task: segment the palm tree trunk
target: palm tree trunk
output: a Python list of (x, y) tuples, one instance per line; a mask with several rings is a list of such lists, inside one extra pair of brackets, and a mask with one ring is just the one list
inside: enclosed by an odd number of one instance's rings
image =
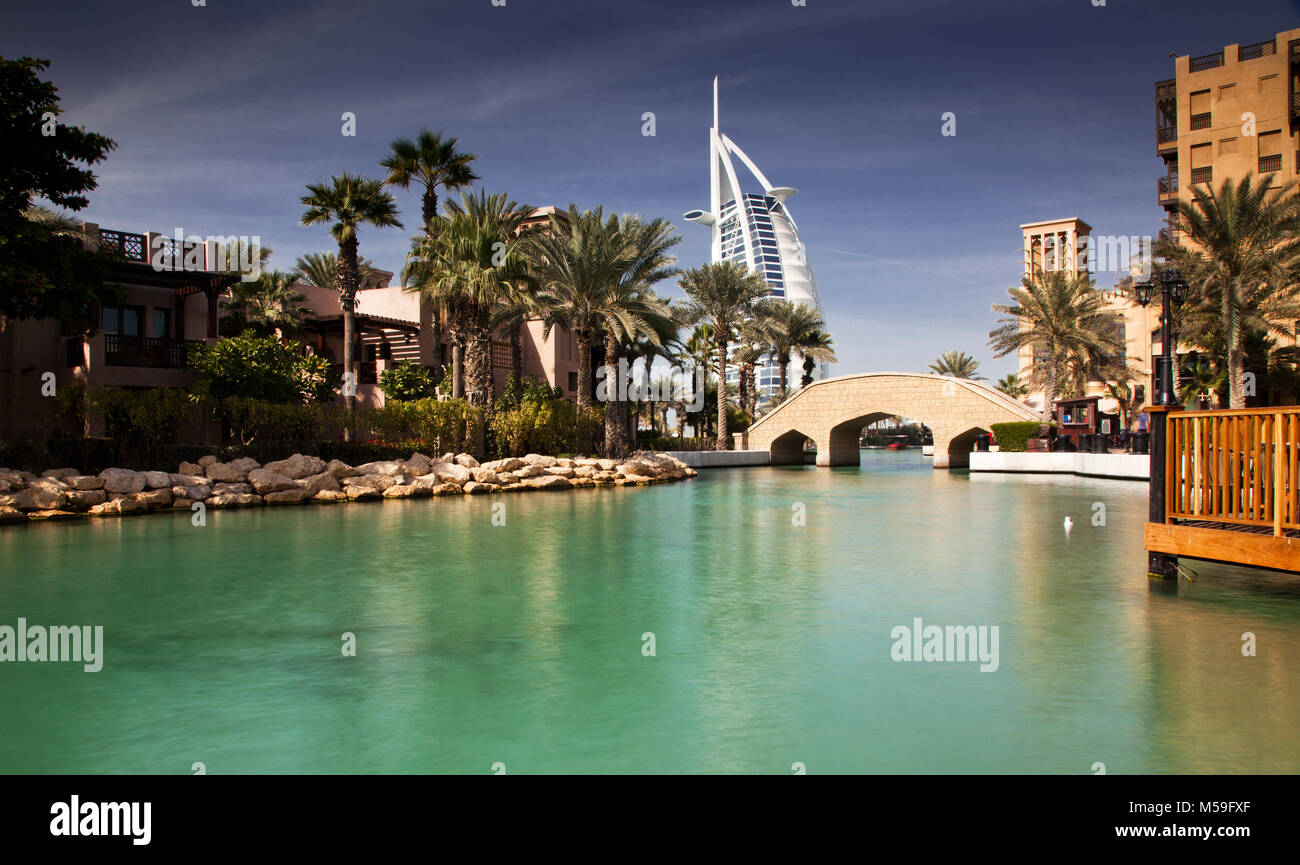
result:
[(593, 375), (591, 360), (592, 339), (590, 330), (586, 328), (579, 328), (574, 331), (578, 354), (578, 381), (577, 404), (580, 408), (588, 408), (592, 407)]
[(1227, 329), (1229, 393), (1231, 409), (1240, 409), (1245, 408), (1245, 398), (1243, 385), (1244, 363), (1244, 355), (1240, 343), (1239, 326), (1235, 318), (1229, 316)]
[(788, 393), (788, 369), (790, 361), (789, 353), (784, 352), (778, 352), (778, 363), (781, 372), (780, 377), (780, 389), (778, 402), (784, 402)]
[(464, 395), (464, 347), (458, 342), (452, 342), (452, 398), (461, 399)]
[[(729, 449), (727, 440), (728, 432), (726, 376), (727, 352), (728, 343), (725, 337), (717, 339), (718, 389), (717, 438), (715, 450), (722, 451)], [(716, 328), (715, 333), (727, 333), (724, 328)]]
[(339, 243), (339, 255), (336, 275), (343, 317), (343, 342), (342, 359), (345, 379), (350, 379), (350, 386), (344, 394), (345, 407), (350, 422), (344, 427), (344, 440), (351, 440), (351, 421), (355, 419), (355, 395), (358, 384), (354, 359), (355, 323), (355, 299), (359, 284), (358, 257), (358, 244), (355, 235)]
[[(612, 374), (608, 380), (611, 384), (605, 407), (605, 443), (606, 457), (612, 459), (620, 459), (626, 456), (628, 452), (626, 413), (627, 404), (617, 399), (616, 377)], [(620, 347), (614, 334), (607, 331), (605, 338), (605, 363), (609, 370), (617, 371)]]
[(1053, 411), (1053, 399), (1056, 388), (1056, 377), (1057, 363), (1056, 358), (1054, 354), (1049, 357), (1049, 368), (1046, 374), (1044, 393), (1044, 403), (1042, 415), (1042, 424), (1050, 423)]

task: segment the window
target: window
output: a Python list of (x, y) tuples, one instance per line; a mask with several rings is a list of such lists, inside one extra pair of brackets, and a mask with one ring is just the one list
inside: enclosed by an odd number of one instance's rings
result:
[(491, 351), (492, 366), (495, 368), (512, 368), (512, 353), (510, 344), (497, 342), (492, 342)]
[(1239, 153), (1239, 139), (1235, 138), (1223, 139), (1219, 142), (1219, 156)]
[(1259, 173), (1272, 173), (1282, 170), (1282, 136), (1280, 130), (1272, 130), (1258, 134), (1259, 160)]
[(134, 306), (112, 307), (105, 306), (102, 313), (101, 328), (105, 333), (110, 333), (131, 336), (141, 336), (141, 323), (143, 319), (143, 308)]
[(575, 370), (568, 373), (568, 390), (571, 392), (576, 394), (578, 390), (578, 374)]
[(1223, 100), (1225, 98), (1231, 98), (1235, 93), (1235, 83), (1229, 83), (1227, 84), (1220, 85), (1218, 95), (1219, 100)]
[(171, 311), (167, 309), (154, 308), (151, 312), (151, 321), (150, 336), (160, 339), (169, 339), (171, 335), (170, 321), (171, 317)]

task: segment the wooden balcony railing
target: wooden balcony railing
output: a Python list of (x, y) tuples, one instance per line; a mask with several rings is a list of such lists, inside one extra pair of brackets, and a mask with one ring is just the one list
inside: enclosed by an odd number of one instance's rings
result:
[(120, 366), (177, 369), (185, 368), (190, 348), (200, 341), (152, 338), (110, 333), (105, 333), (104, 338), (105, 364), (109, 366)]
[(1192, 168), (1190, 180), (1192, 184), (1211, 183), (1213, 179), (1213, 167), (1204, 167), (1200, 168)]
[(1297, 497), (1300, 473), (1300, 407), (1193, 412), (1173, 412), (1168, 415), (1166, 435), (1166, 522), (1224, 523), (1224, 527), (1238, 526), (1280, 537), (1287, 530), (1300, 530), (1300, 502)]
[(1259, 172), (1262, 174), (1280, 172), (1282, 168), (1282, 154), (1276, 154), (1268, 156), (1260, 156), (1258, 160)]
[(1212, 128), (1212, 112), (1205, 112), (1203, 113), (1190, 115), (1189, 126), (1191, 130), (1200, 130)]

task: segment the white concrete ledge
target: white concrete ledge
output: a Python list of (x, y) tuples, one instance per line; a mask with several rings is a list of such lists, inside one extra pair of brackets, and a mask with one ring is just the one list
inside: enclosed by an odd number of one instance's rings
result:
[(675, 457), (693, 468), (704, 468), (770, 465), (770, 455), (768, 451), (749, 450), (751, 451), (665, 451), (669, 455)]
[(1003, 472), (1045, 474), (1072, 474), (1080, 476), (1149, 481), (1149, 455), (1075, 453), (987, 452), (975, 451), (970, 454), (969, 471), (974, 472)]

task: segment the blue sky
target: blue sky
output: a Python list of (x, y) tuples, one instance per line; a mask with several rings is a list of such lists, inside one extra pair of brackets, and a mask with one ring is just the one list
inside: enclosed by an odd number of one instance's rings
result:
[[(990, 309), (1021, 276), (1019, 223), (1079, 215), (1099, 234), (1154, 235), (1162, 217), (1155, 196), (1153, 83), (1174, 74), (1170, 54), (1209, 54), (1228, 42), (1253, 43), (1300, 24), (1296, 0), (1089, 0), (806, 0), (658, 0), (421, 0), (280, 2), (165, 0), (107, 3), (44, 0), (7, 9), (0, 54), (47, 57), (69, 122), (111, 136), (120, 146), (99, 169), (100, 185), (81, 217), (111, 228), (261, 237), (284, 269), (300, 254), (333, 248), (325, 228), (299, 226), (303, 185), (347, 170), (377, 176), (389, 142), (427, 127), (459, 137), (488, 189), (534, 205), (575, 203), (673, 220), (683, 237), (678, 261), (690, 267), (707, 260), (707, 231), (680, 219), (685, 210), (707, 206), (711, 79), (720, 75), (722, 128), (777, 183), (801, 190), (789, 203), (806, 242), (841, 362), (834, 371), (921, 370), (942, 351), (958, 348), (976, 356), (991, 379), (1015, 368), (1012, 357), (994, 361), (984, 345), (995, 318)], [(398, 270), (412, 230), (373, 230), (361, 233), (361, 253), (386, 269)], [(409, 229), (418, 224), (418, 195), (396, 193)], [(940, 135), (942, 113), (956, 113), (957, 136)], [(356, 113), (356, 136), (341, 135), (342, 112)], [(656, 136), (642, 136), (642, 114), (656, 114)]]

